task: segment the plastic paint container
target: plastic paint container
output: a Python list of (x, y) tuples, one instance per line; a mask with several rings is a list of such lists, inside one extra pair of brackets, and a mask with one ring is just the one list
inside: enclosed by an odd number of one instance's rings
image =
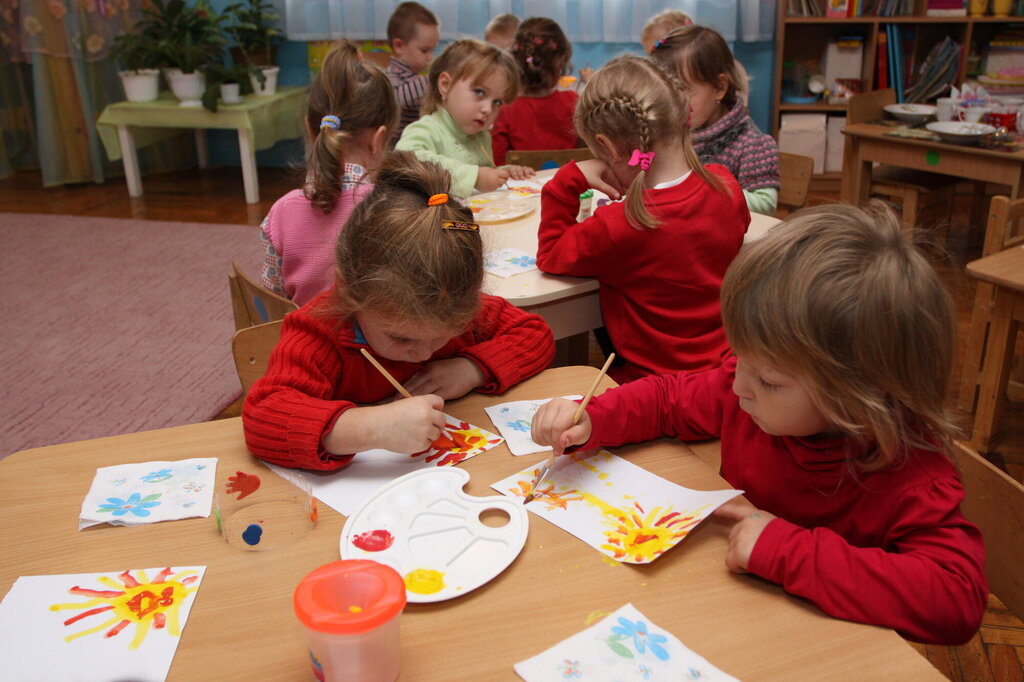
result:
[(589, 189), (580, 195), (580, 209), (577, 218), (577, 222), (580, 222), (592, 216), (593, 190)]
[(406, 603), (406, 588), (402, 577), (391, 567), (369, 560), (341, 560), (324, 565), (307, 575), (296, 588), (293, 598), (294, 612), (307, 631), (310, 659), (314, 674), (323, 682), (337, 682), (357, 680), (361, 682), (392, 682), (398, 677), (400, 666), (400, 615)]

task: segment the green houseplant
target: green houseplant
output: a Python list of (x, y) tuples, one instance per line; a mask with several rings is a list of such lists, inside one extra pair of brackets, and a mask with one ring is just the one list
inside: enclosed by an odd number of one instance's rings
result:
[(145, 102), (157, 99), (159, 90), (159, 69), (163, 56), (153, 38), (138, 31), (115, 36), (111, 49), (111, 54), (121, 67), (119, 73), (128, 101)]
[(270, 3), (263, 0), (241, 0), (225, 6), (224, 15), (230, 22), (223, 28), (236, 45), (231, 49), (235, 64), (245, 63), (251, 66), (270, 66), (274, 64), (275, 50), (282, 34), (277, 25), (281, 19)]
[(243, 64), (228, 66), (221, 62), (214, 62), (203, 67), (202, 71), (205, 76), (205, 89), (202, 99), (203, 106), (214, 113), (218, 110), (218, 99), (227, 104), (243, 102), (240, 92), (241, 84), (245, 83), (251, 75), (261, 79), (263, 76), (259, 69)]

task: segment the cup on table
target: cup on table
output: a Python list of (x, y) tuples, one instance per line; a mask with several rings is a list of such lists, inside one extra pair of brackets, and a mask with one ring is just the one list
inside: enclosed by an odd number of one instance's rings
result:
[(1009, 131), (1013, 132), (1017, 130), (1018, 111), (993, 111), (988, 114), (988, 123), (996, 128), (1005, 128)]
[(392, 682), (398, 677), (400, 665), (400, 615), (406, 603), (406, 588), (402, 577), (392, 568), (374, 561), (358, 559), (335, 561), (314, 570), (301, 581), (294, 592), (293, 603), (295, 613), (307, 632), (311, 667), (317, 679), (329, 682), (358, 680), (362, 682)]
[(959, 98), (947, 97), (941, 97), (936, 100), (936, 117), (938, 121), (950, 121), (955, 118), (957, 107), (960, 106), (963, 100)]
[(956, 108), (957, 120), (965, 122), (981, 122), (984, 117), (992, 111), (992, 106), (967, 106), (961, 105)]

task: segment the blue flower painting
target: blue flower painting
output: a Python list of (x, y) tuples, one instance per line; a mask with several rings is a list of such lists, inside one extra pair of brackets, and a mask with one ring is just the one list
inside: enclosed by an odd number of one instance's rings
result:
[(135, 516), (144, 518), (150, 515), (149, 509), (160, 505), (161, 503), (155, 500), (161, 496), (161, 493), (150, 494), (143, 498), (136, 492), (126, 499), (114, 498), (107, 498), (107, 503), (101, 505), (97, 511), (103, 513), (110, 512), (114, 516), (124, 516), (129, 513)]
[(518, 419), (520, 420), (506, 422), (506, 426), (512, 430), (515, 431), (527, 433), (531, 431), (531, 423), (522, 419)]
[(142, 476), (140, 480), (151, 483), (164, 481), (169, 479), (172, 477), (172, 473), (170, 469), (165, 468)]
[(660, 645), (668, 641), (666, 636), (648, 631), (646, 622), (639, 620), (634, 622), (622, 617), (618, 618), (619, 625), (612, 627), (611, 631), (619, 636), (608, 640), (609, 646), (618, 654), (631, 658), (632, 654), (619, 640), (632, 638), (634, 647), (638, 653), (642, 654), (649, 649), (659, 660), (666, 661), (669, 657), (669, 653)]
[(511, 257), (507, 259), (507, 262), (512, 265), (524, 268), (531, 267), (536, 264), (536, 258), (527, 255), (523, 256)]

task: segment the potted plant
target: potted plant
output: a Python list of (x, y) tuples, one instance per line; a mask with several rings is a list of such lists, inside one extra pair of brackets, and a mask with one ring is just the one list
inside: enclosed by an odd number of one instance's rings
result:
[(241, 85), (255, 71), (252, 67), (242, 64), (227, 66), (221, 62), (217, 62), (206, 65), (202, 69), (205, 79), (205, 89), (202, 99), (203, 106), (214, 113), (218, 110), (218, 99), (225, 104), (235, 104), (243, 101), (241, 94)]
[(156, 100), (159, 92), (159, 68), (162, 60), (162, 55), (153, 39), (139, 31), (115, 36), (110, 52), (122, 69), (119, 72), (128, 102), (146, 102)]
[(241, 0), (225, 7), (223, 15), (231, 21), (225, 28), (225, 32), (231, 37), (235, 44), (230, 50), (235, 64), (244, 64), (262, 71), (262, 76), (252, 72), (249, 79), (256, 95), (273, 94), (276, 90), (276, 84), (279, 67), (274, 66), (276, 47), (282, 33), (277, 26), (280, 19), (270, 3), (263, 0)]

